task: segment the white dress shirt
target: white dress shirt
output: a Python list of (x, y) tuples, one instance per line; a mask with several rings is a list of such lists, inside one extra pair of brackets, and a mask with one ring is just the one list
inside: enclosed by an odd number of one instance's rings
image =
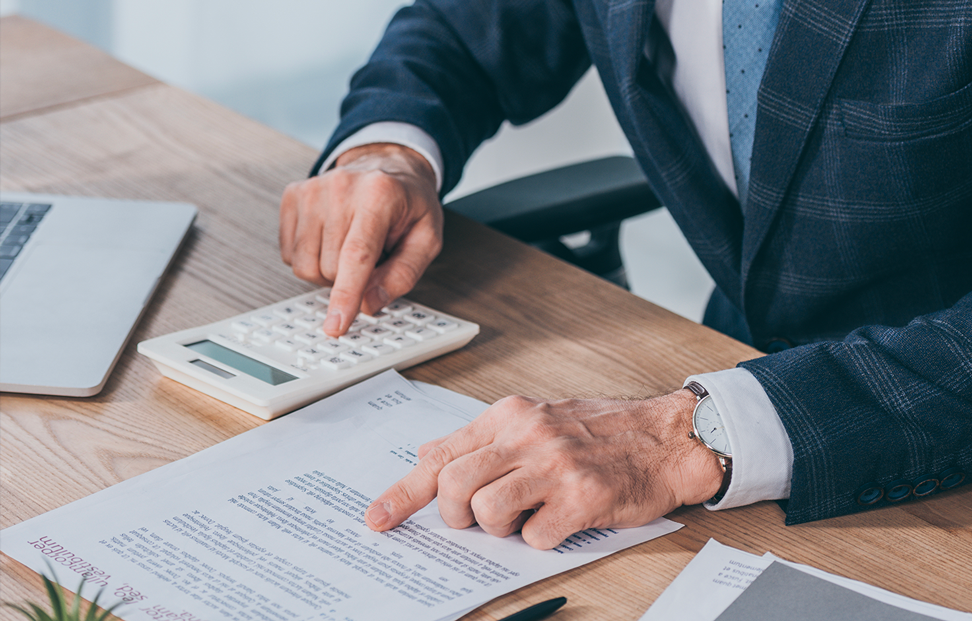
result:
[[(729, 136), (722, 40), (722, 0), (656, 0), (655, 15), (669, 39), (671, 49), (648, 42), (645, 52), (652, 59), (662, 78), (667, 82), (694, 126), (719, 175), (737, 197)], [(743, 368), (691, 376), (684, 382), (697, 381), (709, 392), (723, 417), (733, 457), (732, 481), (721, 502), (705, 505), (712, 510), (746, 505), (762, 500), (788, 498), (793, 462), (792, 446), (776, 410), (756, 378)], [(428, 160), (436, 176), (437, 190), (441, 189), (444, 165), (440, 150), (435, 140), (420, 128), (401, 122), (381, 122), (367, 126), (342, 142), (326, 159), (320, 170), (327, 171), (338, 156), (354, 147), (382, 142), (401, 144), (414, 150)]]

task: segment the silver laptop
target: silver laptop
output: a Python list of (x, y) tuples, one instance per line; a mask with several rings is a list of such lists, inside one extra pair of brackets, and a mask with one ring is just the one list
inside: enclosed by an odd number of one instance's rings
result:
[(191, 227), (197, 210), (190, 204), (133, 201), (2, 192), (0, 196), (0, 386), (0, 391), (71, 396), (97, 395), (103, 386), (172, 258)]

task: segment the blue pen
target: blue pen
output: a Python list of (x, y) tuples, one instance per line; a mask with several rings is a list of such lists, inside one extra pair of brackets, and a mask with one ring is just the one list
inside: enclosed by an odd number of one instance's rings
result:
[(545, 617), (551, 614), (567, 602), (567, 597), (559, 597), (554, 599), (548, 600), (531, 606), (518, 612), (503, 618), (499, 621), (536, 621)]

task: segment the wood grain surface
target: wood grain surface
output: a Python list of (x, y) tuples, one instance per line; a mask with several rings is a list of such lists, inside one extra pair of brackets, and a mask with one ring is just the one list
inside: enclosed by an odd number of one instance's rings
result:
[[(264, 422), (159, 375), (149, 361), (134, 352), (138, 341), (216, 320), (310, 290), (281, 263), (277, 248), (277, 204), (285, 183), (304, 177), (316, 154), (315, 150), (199, 97), (160, 83), (106, 91), (112, 93), (20, 115), (0, 123), (0, 189), (192, 202), (201, 210), (193, 230), (101, 394), (85, 399), (0, 394), (0, 527), (9, 526), (210, 446)], [(403, 373), (490, 402), (512, 393), (540, 396), (649, 396), (677, 389), (688, 374), (727, 368), (759, 354), (755, 350), (659, 308), (593, 276), (459, 216), (447, 216), (445, 248), (410, 297), (481, 325), (481, 334), (465, 348)], [(781, 508), (769, 502), (719, 513), (688, 506), (668, 516), (687, 526), (680, 531), (501, 597), (467, 616), (471, 621), (495, 620), (537, 601), (566, 594), (570, 601), (556, 619), (637, 620), (710, 537), (759, 555), (766, 551), (920, 599), (972, 612), (972, 486), (922, 501), (794, 527), (784, 527)], [(0, 598), (8, 602), (42, 598), (38, 575), (4, 555), (0, 559)], [(3, 19), (4, 32), (33, 26), (24, 20)], [(32, 75), (21, 88), (28, 89), (39, 80)]]
[(49, 108), (95, 97), (107, 95), (157, 82), (157, 80), (117, 60), (100, 50), (41, 24), (16, 16), (0, 18), (0, 121)]

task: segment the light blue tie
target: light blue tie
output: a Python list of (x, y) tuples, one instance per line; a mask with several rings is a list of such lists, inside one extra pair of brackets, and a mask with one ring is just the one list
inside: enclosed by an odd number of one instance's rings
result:
[(745, 213), (747, 199), (757, 106), (757, 91), (764, 72), (770, 47), (779, 19), (782, 0), (723, 0), (723, 36), (729, 127), (732, 156), (740, 203)]

